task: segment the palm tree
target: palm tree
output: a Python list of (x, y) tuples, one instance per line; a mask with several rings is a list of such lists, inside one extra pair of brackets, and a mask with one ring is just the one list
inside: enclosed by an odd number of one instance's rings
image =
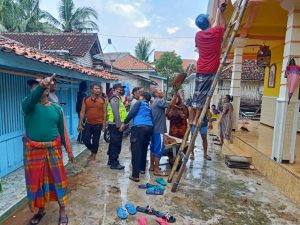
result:
[(56, 25), (60, 24), (61, 27), (64, 32), (73, 32), (71, 31), (87, 32), (98, 31), (98, 25), (91, 19), (97, 19), (98, 17), (97, 12), (93, 9), (89, 7), (85, 7), (75, 8), (75, 6), (73, 0), (61, 0), (59, 7), (59, 18), (62, 22), (57, 21), (53, 21)]
[(137, 58), (145, 62), (149, 62), (149, 58), (152, 53), (153, 53), (154, 49), (150, 50), (152, 42), (150, 41), (145, 38), (141, 38), (135, 48), (135, 53)]
[(11, 31), (15, 28), (16, 22), (16, 17), (17, 15), (15, 14), (16, 10), (16, 4), (11, 0), (0, 0), (0, 31), (2, 32), (7, 31)]
[(7, 31), (12, 32), (55, 32), (60, 31), (52, 25), (48, 22), (53, 22), (53, 17), (49, 12), (43, 11), (39, 8), (39, 0), (0, 0), (0, 31), (3, 32)]

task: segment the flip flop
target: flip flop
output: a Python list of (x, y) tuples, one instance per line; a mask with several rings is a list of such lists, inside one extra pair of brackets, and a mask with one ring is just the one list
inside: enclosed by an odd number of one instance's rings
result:
[(167, 212), (162, 218), (165, 219), (170, 223), (175, 223), (176, 222), (176, 218)]
[(204, 156), (204, 159), (211, 161), (212, 159), (209, 155), (205, 155), (207, 156)]
[(160, 189), (164, 191), (165, 189), (165, 187), (159, 185), (155, 185), (155, 186), (147, 188), (147, 190), (158, 189)]
[(157, 218), (156, 221), (157, 222), (161, 225), (169, 225), (169, 223), (167, 222), (168, 221), (162, 218)]
[(132, 203), (127, 203), (126, 202), (125, 207), (130, 215), (135, 215), (137, 211), (136, 210), (136, 209)]
[[(44, 212), (40, 213), (35, 214), (31, 219), (30, 224), (31, 225), (35, 225), (39, 224), (42, 219), (46, 213)], [(32, 220), (37, 220), (37, 223), (33, 223)]]
[(136, 207), (137, 212), (145, 213), (146, 214), (150, 215), (154, 215), (154, 209), (150, 206), (143, 207), (139, 206)]
[(139, 178), (135, 178), (131, 176), (129, 176), (129, 179), (135, 182), (139, 182), (141, 180)]
[(122, 219), (127, 219), (128, 215), (126, 211), (123, 207), (118, 207), (117, 210), (117, 216)]
[(167, 183), (163, 178), (159, 177), (160, 178), (156, 178), (155, 181), (161, 185), (164, 186), (168, 185), (167, 184)]
[(163, 173), (154, 173), (155, 176), (167, 176), (169, 175), (165, 172), (161, 172)]
[(143, 216), (139, 216), (138, 219), (138, 225), (148, 225), (147, 220), (147, 218)]
[(146, 194), (151, 195), (163, 195), (164, 194), (164, 190), (161, 189), (156, 187), (151, 188), (147, 189)]
[(68, 216), (67, 215), (65, 216), (60, 216), (58, 221), (58, 225), (63, 225), (61, 224), (67, 225), (68, 223)]
[(148, 183), (144, 184), (138, 185), (138, 188), (143, 189), (148, 189), (148, 188), (156, 186), (156, 185)]

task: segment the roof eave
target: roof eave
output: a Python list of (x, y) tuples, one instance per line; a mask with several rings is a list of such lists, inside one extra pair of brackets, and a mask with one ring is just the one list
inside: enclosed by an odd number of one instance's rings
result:
[(54, 65), (41, 62), (36, 60), (30, 59), (28, 59), (22, 56), (17, 55), (13, 53), (0, 52), (0, 66), (3, 68), (18, 70), (25, 71), (33, 73), (41, 73), (47, 75), (49, 75), (55, 73), (60, 76), (67, 77), (72, 79), (83, 80), (102, 82), (111, 83), (116, 82), (116, 80), (108, 79), (106, 79), (102, 77), (92, 76), (69, 69), (65, 69)]

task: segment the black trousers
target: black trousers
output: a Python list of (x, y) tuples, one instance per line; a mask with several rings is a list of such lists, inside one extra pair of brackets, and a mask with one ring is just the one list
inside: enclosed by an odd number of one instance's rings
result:
[(131, 130), (131, 136), (130, 140), (131, 144), (132, 160), (132, 177), (137, 178), (139, 178), (140, 171), (145, 171), (146, 169), (146, 164), (147, 152), (149, 144), (152, 134), (153, 130), (153, 126), (133, 126)]
[(107, 154), (109, 155), (109, 160), (112, 166), (119, 164), (118, 158), (121, 151), (122, 145), (123, 132), (121, 132), (120, 133), (119, 128), (117, 128), (115, 124), (109, 124), (108, 127), (110, 134), (110, 141)]
[(93, 125), (86, 123), (83, 132), (83, 141), (85, 145), (91, 152), (95, 154), (98, 152), (99, 144), (99, 140), (100, 138), (103, 125), (101, 124)]

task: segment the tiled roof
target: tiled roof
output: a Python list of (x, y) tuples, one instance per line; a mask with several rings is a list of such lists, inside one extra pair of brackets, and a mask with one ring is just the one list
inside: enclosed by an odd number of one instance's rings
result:
[[(242, 67), (242, 72), (241, 79), (244, 80), (264, 80), (264, 68), (262, 67), (257, 66), (256, 61), (257, 60), (243, 60)], [(221, 79), (231, 79), (232, 69), (232, 61), (228, 66), (223, 69), (223, 71), (221, 75)]]
[[(87, 54), (90, 50), (96, 41), (98, 41), (98, 37), (96, 33), (1, 33), (1, 35), (6, 37), (17, 41), (23, 44), (37, 49), (46, 50), (67, 50), (71, 56), (83, 56)], [(94, 54), (100, 53), (99, 51)]]
[[(129, 54), (121, 54), (121, 56), (120, 57), (116, 57), (112, 63), (113, 66), (119, 69), (124, 70), (155, 70), (155, 68), (149, 64), (144, 62), (141, 60), (133, 56), (128, 53)], [(105, 56), (106, 62), (109, 66), (110, 64), (109, 58)], [(106, 55), (105, 53), (104, 55)]]
[(155, 51), (154, 54), (154, 61), (159, 59), (165, 52), (166, 54), (166, 51)]
[(58, 67), (65, 69), (73, 70), (77, 72), (82, 73), (87, 75), (101, 78), (109, 80), (117, 80), (117, 78), (108, 73), (110, 72), (97, 70), (85, 67), (63, 59), (56, 57), (51, 56), (45, 53), (44, 52), (34, 48), (26, 46), (16, 41), (7, 38), (2, 36), (0, 36), (0, 51), (4, 52), (13, 53), (17, 55), (22, 56), (26, 58), (44, 63), (51, 64)]
[(195, 67), (196, 65), (196, 60), (192, 59), (182, 59), (183, 63), (182, 62), (182, 66), (184, 70), (185, 72), (192, 63)]

